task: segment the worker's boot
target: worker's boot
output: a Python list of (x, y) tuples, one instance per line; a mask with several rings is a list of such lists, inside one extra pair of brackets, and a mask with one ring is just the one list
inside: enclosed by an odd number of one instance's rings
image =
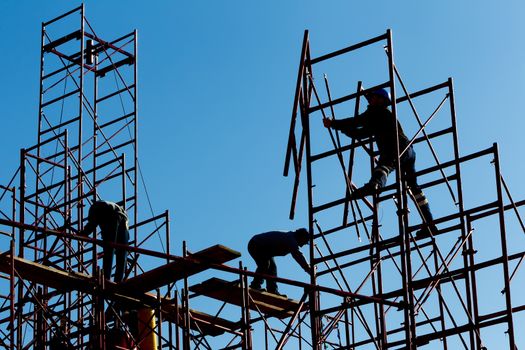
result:
[(437, 227), (432, 223), (430, 224), (423, 224), (422, 228), (416, 232), (416, 238), (423, 238), (432, 237), (436, 235), (438, 231)]
[[(264, 281), (261, 277), (255, 276), (252, 281), (250, 285), (250, 288), (254, 290), (260, 291), (260, 292), (264, 291), (264, 288), (262, 288), (262, 285)], [(261, 272), (259, 269), (255, 272)]]
[(276, 287), (276, 289), (272, 289), (268, 288), (267, 292), (284, 298), (287, 298), (287, 295), (283, 294), (280, 293)]
[(373, 194), (377, 193), (377, 192), (379, 188), (378, 184), (371, 182), (370, 182), (359, 188), (356, 189), (352, 192), (351, 197), (353, 199), (360, 199)]
[(249, 287), (250, 289), (260, 292), (264, 292), (265, 290), (260, 284), (258, 285), (252, 283)]
[(280, 296), (286, 297), (286, 295), (279, 293), (277, 283), (271, 280), (267, 280), (266, 285), (268, 294), (269, 293), (271, 293)]
[(437, 227), (433, 222), (433, 216), (430, 210), (430, 205), (429, 207), (428, 201), (422, 192), (414, 196), (416, 200), (417, 205), (418, 205), (423, 218), (424, 222), (420, 230), (416, 231), (416, 238), (430, 237), (434, 236), (438, 231)]

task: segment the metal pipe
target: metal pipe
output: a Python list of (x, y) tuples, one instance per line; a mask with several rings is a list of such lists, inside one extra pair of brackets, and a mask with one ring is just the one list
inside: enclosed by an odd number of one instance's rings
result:
[[(307, 186), (308, 190), (308, 228), (310, 235), (310, 242), (309, 247), (310, 261), (314, 262), (315, 254), (313, 241), (314, 223), (314, 214), (312, 210), (313, 204), (313, 184), (311, 164), (310, 160), (311, 154), (311, 146), (308, 111), (306, 114), (302, 115), (302, 124), (306, 137), (305, 141), (306, 163)], [(320, 328), (320, 319), (316, 316), (315, 312), (311, 312), (310, 315), (312, 346), (312, 350), (321, 350), (321, 344), (318, 343)], [(319, 309), (318, 294), (315, 290), (310, 290), (309, 304), (312, 311)], [(304, 87), (308, 86), (307, 76), (311, 71), (311, 66), (308, 66), (306, 74), (303, 79), (306, 80), (303, 84), (303, 89), (305, 106), (308, 106), (310, 102), (306, 93)], [(310, 285), (316, 285), (316, 272), (315, 265), (310, 264)], [(309, 50), (307, 47), (307, 55), (309, 58)]]
[[(400, 209), (398, 216), (399, 234), (401, 238), (401, 242), (400, 247), (401, 251), (402, 281), (404, 293), (403, 298), (408, 307), (404, 309), (405, 323), (406, 348), (410, 350), (416, 350), (415, 337), (415, 331), (414, 297), (410, 286), (412, 273), (411, 270), (410, 243), (407, 232), (404, 231), (407, 226), (406, 204), (407, 206), (406, 193), (400, 168), (399, 156), (400, 152), (399, 147), (397, 110), (396, 103), (392, 103), (392, 113), (396, 121), (395, 126), (396, 153), (397, 157), (396, 168), (396, 199)], [(394, 62), (392, 35), (391, 30), (387, 30), (387, 51), (388, 61), (389, 83), (391, 94), (391, 100), (396, 102), (395, 85)]]
[[(304, 74), (305, 60), (306, 50), (309, 44), (308, 41), (308, 30), (305, 30), (304, 34), (298, 71), (297, 78), (296, 86), (292, 111), (292, 115), (290, 125), (289, 133), (288, 142), (285, 159), (285, 163), (283, 172), (283, 176), (288, 176), (288, 174), (292, 148), (296, 149), (294, 129), (295, 129), (297, 113), (302, 86), (302, 81)], [(296, 171), (297, 174), (297, 168)]]
[(508, 260), (507, 243), (505, 223), (504, 206), (502, 190), (501, 176), (499, 158), (498, 146), (495, 142), (493, 145), (494, 151), (494, 163), (496, 179), (496, 185), (498, 201), (498, 211), (500, 230), (503, 274), (505, 289), (506, 316), (508, 325), (509, 347), (511, 349), (515, 349), (514, 323), (513, 319), (511, 294), (509, 272)]

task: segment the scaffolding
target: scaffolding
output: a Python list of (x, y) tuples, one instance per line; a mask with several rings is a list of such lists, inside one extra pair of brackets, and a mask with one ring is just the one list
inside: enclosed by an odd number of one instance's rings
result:
[[(266, 314), (285, 315), (297, 302), (277, 299), (266, 293), (255, 294), (248, 302), (247, 271), (243, 268), (232, 268), (223, 264), (239, 257), (239, 253), (218, 244), (200, 251), (190, 252), (184, 243), (181, 256), (173, 255), (170, 240), (169, 215), (168, 211), (139, 220), (139, 181), (141, 177), (138, 159), (137, 92), (137, 35), (135, 31), (112, 40), (101, 39), (87, 19), (83, 5), (42, 24), (40, 91), (37, 144), (21, 150), (20, 166), (8, 186), (2, 186), (0, 227), (8, 242), (0, 258), (1, 294), (0, 346), (9, 349), (51, 349), (59, 342), (66, 342), (69, 349), (106, 349), (121, 348), (152, 349), (158, 347), (171, 349), (212, 348), (208, 339), (225, 334), (234, 335), (230, 347), (251, 348), (247, 306), (262, 308)], [(128, 250), (126, 281), (116, 284), (104, 278), (100, 266), (104, 245), (119, 246), (102, 241), (95, 236), (85, 237), (78, 234), (84, 226), (90, 205), (98, 199), (113, 200), (127, 210), (131, 234)], [(208, 292), (207, 283), (220, 282), (221, 270), (230, 280), (233, 273), (240, 280), (225, 283), (224, 288), (235, 294), (228, 302), (235, 306), (239, 319), (232, 321), (219, 317), (221, 312), (210, 314), (190, 308), (190, 299)], [(217, 280), (204, 280), (202, 272), (214, 268)], [(224, 292), (214, 298), (231, 298), (233, 294)], [(12, 185), (18, 175), (20, 195)], [(194, 282), (191, 276), (200, 276)]]
[[(525, 253), (508, 241), (512, 222), (518, 232), (525, 230), (519, 211), (525, 201), (514, 201), (501, 173), (497, 144), (474, 154), (460, 155), (452, 79), (419, 91), (409, 92), (394, 62), (392, 32), (312, 59), (308, 31), (304, 34), (283, 175), (294, 172), (290, 219), (294, 219), (304, 176), (310, 237), (309, 251), (311, 266), (309, 283), (269, 276), (300, 297), (296, 300), (248, 288), (248, 278), (258, 275), (239, 262), (235, 267), (227, 265), (241, 254), (220, 244), (192, 253), (183, 242), (181, 255), (175, 255), (171, 246), (168, 211), (139, 220), (139, 181), (141, 177), (138, 150), (137, 31), (107, 41), (98, 36), (86, 18), (83, 5), (42, 24), (40, 95), (37, 144), (20, 151), (19, 193), (12, 183), (0, 187), (0, 235), (8, 247), (0, 256), (0, 347), (7, 349), (52, 349), (56, 340), (67, 340), (71, 349), (311, 349), (459, 349), (482, 350), (492, 344), (516, 350), (515, 319), (524, 308), (513, 291)], [(319, 119), (339, 113), (359, 114), (363, 95), (380, 87), (391, 90), (393, 116), (414, 114), (411, 124), (403, 118), (402, 125), (411, 127), (411, 144), (431, 162), (417, 172), (422, 188), (431, 193), (430, 202), (441, 214), (434, 220), (439, 229), (428, 237), (415, 234), (421, 227), (418, 210), (409, 200), (410, 195), (398, 165), (394, 182), (369, 199), (352, 200), (355, 179), (364, 174), (362, 163), (374, 168), (377, 152), (371, 139), (346, 141), (330, 131), (331, 147)], [(112, 199), (128, 211), (131, 233), (126, 279), (118, 284), (105, 280), (99, 267), (104, 243), (95, 236), (80, 237), (90, 205), (98, 199)], [(370, 48), (386, 63), (386, 78), (376, 75), (377, 82), (368, 86), (359, 81), (353, 92), (333, 98), (327, 76), (323, 79), (324, 90), (317, 86), (314, 71), (333, 63), (349, 67), (342, 57), (354, 56)], [(482, 204), (466, 200), (464, 187), (472, 164), (487, 166), (495, 174)], [(415, 104), (426, 98), (436, 102), (425, 120)], [(483, 290), (489, 275), (496, 295)], [(145, 315), (137, 321), (132, 313)]]
[[(169, 254), (168, 212), (140, 222), (137, 218), (139, 166), (138, 161), (137, 92), (137, 33), (133, 32), (110, 41), (100, 38), (84, 15), (83, 5), (42, 24), (39, 109), (37, 143), (33, 146), (21, 150), (19, 167), (20, 195), (17, 201), (18, 216), (3, 217), (3, 223), (17, 232), (11, 234), (11, 249), (4, 254), (2, 272), (8, 276), (12, 287), (9, 298), (12, 306), (9, 319), (2, 319), (8, 324), (9, 338), (6, 348), (41, 348), (52, 343), (53, 339), (67, 337), (77, 348), (102, 347), (107, 326), (103, 319), (112, 313), (106, 311), (107, 303), (111, 312), (114, 300), (104, 298), (106, 286), (102, 283), (93, 284), (92, 277), (101, 280), (98, 262), (102, 255), (101, 242), (92, 237), (85, 240), (73, 238), (83, 226), (90, 204), (97, 200), (110, 198), (127, 210), (132, 236), (129, 246), (141, 250), (162, 234)], [(137, 251), (131, 250), (127, 265), (131, 277), (141, 271)]]
[[(306, 174), (309, 230), (311, 234), (310, 259), (312, 263), (311, 285), (338, 285), (344, 290), (359, 292), (386, 301), (396, 301), (404, 306), (396, 309), (377, 302), (367, 309), (360, 302), (349, 299), (338, 305), (321, 293), (311, 293), (309, 306), (318, 312), (310, 314), (313, 349), (321, 349), (330, 333), (342, 326), (345, 331), (345, 341), (335, 349), (414, 349), (418, 348), (445, 349), (484, 349), (487, 345), (488, 329), (496, 329), (498, 340), (490, 340), (500, 348), (517, 348), (514, 327), (514, 317), (524, 306), (513, 303), (511, 281), (516, 275), (524, 255), (519, 251), (509, 255), (507, 224), (510, 215), (519, 223), (518, 231), (525, 231), (518, 209), (524, 202), (515, 202), (502, 176), (497, 144), (474, 154), (460, 155), (452, 79), (419, 91), (408, 91), (394, 60), (392, 34), (389, 29), (385, 34), (315, 58), (311, 57), (309, 35), (305, 32), (297, 79), (284, 172), (287, 177), (291, 164), (295, 174), (290, 214), (293, 220), (303, 166)], [(353, 139), (346, 143), (329, 129), (333, 148), (326, 150), (327, 138), (318, 136), (323, 127), (320, 119), (336, 115), (336, 108), (359, 114), (361, 97), (380, 88), (388, 89), (392, 97), (391, 111), (395, 118), (407, 124), (407, 114), (413, 115), (414, 131), (409, 144), (425, 150), (432, 163), (417, 172), (421, 187), (449, 199), (433, 202), (429, 195), (431, 205), (449, 208), (450, 213), (433, 219), (439, 230), (426, 237), (414, 234), (423, 226), (413, 222), (422, 219), (417, 207), (411, 207), (408, 199), (410, 195), (398, 163), (394, 183), (383, 188), (369, 200), (355, 200), (351, 195), (356, 188), (353, 178), (358, 170), (357, 159), (369, 159), (370, 169), (374, 168), (378, 154), (371, 139)], [(321, 84), (315, 84), (314, 69), (335, 61), (342, 61), (343, 56), (358, 55), (367, 48), (386, 59), (385, 77), (376, 77), (378, 81), (372, 86), (366, 86), (359, 80), (355, 91), (332, 98), (327, 76)], [(494, 179), (490, 187), (481, 189), (492, 196), (486, 203), (467, 206), (464, 196), (464, 172), (471, 164), (481, 161), (493, 165)], [(425, 120), (416, 108), (417, 102), (429, 96), (434, 96), (435, 108), (430, 110)], [(327, 180), (322, 170), (334, 164), (339, 177), (338, 192), (332, 189), (333, 179)], [(494, 295), (480, 290), (479, 281), (489, 275), (499, 292)], [(482, 239), (484, 232), (483, 223), (491, 219), (499, 230)], [(366, 242), (349, 249), (341, 249), (362, 236)], [(405, 152), (398, 144), (397, 159)], [(361, 73), (367, 68), (352, 67), (354, 71)], [(398, 111), (404, 107), (405, 111), (402, 120)], [(441, 112), (448, 104), (448, 113)], [(485, 174), (477, 173), (477, 180)], [(477, 223), (480, 232), (474, 232)]]

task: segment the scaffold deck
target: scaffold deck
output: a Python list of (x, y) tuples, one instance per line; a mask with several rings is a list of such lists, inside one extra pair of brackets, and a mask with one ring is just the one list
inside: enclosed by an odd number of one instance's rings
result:
[[(62, 291), (78, 291), (90, 294), (94, 294), (96, 284), (92, 276), (82, 274), (74, 272), (67, 272), (18, 257), (11, 258), (10, 254), (6, 252), (0, 255), (0, 271), (4, 273), (10, 273), (12, 260), (14, 264), (15, 275), (26, 280), (53, 288)], [(153, 306), (159, 304), (156, 296), (150, 293), (145, 293), (106, 280), (107, 285), (106, 296), (110, 299), (119, 301), (128, 307)], [(195, 310), (190, 310), (192, 321), (190, 327), (204, 335), (218, 336), (228, 330), (240, 328), (236, 323)], [(196, 253), (199, 258), (217, 261), (223, 261), (229, 257), (237, 257), (236, 252), (225, 247), (217, 245)], [(181, 310), (176, 307), (176, 302), (172, 299), (163, 297), (161, 300), (163, 319), (182, 324)], [(202, 267), (202, 265), (189, 264), (182, 266), (197, 266)], [(170, 263), (172, 269), (175, 263)], [(195, 273), (201, 271), (191, 270)]]
[[(266, 292), (262, 292), (250, 289), (250, 308), (255, 311), (259, 310), (269, 316), (281, 318), (285, 318), (293, 315), (294, 310), (298, 309), (299, 303), (286, 297)], [(230, 282), (217, 278), (212, 278), (199, 284), (189, 287), (190, 291), (199, 294), (225, 302), (240, 306), (242, 305), (242, 289), (237, 281)]]
[(167, 264), (146, 272), (142, 274), (124, 281), (120, 285), (121, 288), (132, 290), (139, 292), (146, 292), (177, 281), (189, 276), (203, 271), (208, 268), (207, 264), (222, 264), (242, 256), (239, 252), (233, 250), (222, 245), (216, 245), (190, 255), (186, 258), (180, 258)]

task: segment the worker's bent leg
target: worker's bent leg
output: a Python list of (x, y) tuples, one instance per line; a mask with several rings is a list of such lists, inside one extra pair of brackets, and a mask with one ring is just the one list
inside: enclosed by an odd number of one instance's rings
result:
[[(248, 245), (248, 250), (253, 259), (256, 263), (257, 267), (255, 272), (258, 273), (266, 274), (268, 270), (269, 262), (268, 258), (260, 256), (254, 243), (251, 240)], [(263, 281), (263, 278), (256, 275), (250, 285), (251, 288), (261, 289)]]
[(422, 227), (416, 233), (416, 237), (429, 237), (435, 235), (438, 231), (436, 226), (433, 221), (433, 216), (431, 212), (430, 207), (426, 198), (423, 192), (419, 189), (419, 193), (413, 193), (414, 198), (421, 214), (423, 221)]
[(406, 152), (401, 161), (401, 165), (407, 184), (411, 191), (414, 200), (422, 216), (424, 224), (434, 229), (433, 218), (427, 198), (418, 184), (416, 175), (415, 164), (416, 154), (411, 146)]
[(382, 164), (381, 165), (381, 161), (374, 169), (372, 173), (372, 177), (368, 183), (376, 186), (376, 188), (381, 188), (386, 185), (386, 180), (388, 176), (390, 173), (394, 168), (388, 165)]
[(392, 165), (383, 163), (380, 161), (378, 165), (374, 169), (372, 173), (372, 177), (367, 185), (374, 189), (379, 189), (383, 187), (386, 183), (388, 176), (393, 169)]
[[(124, 249), (117, 248), (115, 252), (116, 258), (116, 263), (115, 276), (114, 281), (119, 282), (123, 280), (125, 274), (128, 251)], [(123, 244), (127, 245), (129, 241), (129, 232), (127, 228), (127, 224), (126, 220), (122, 220), (119, 225), (117, 232), (117, 238), (116, 243)]]
[[(268, 274), (273, 276), (277, 276), (277, 267), (276, 265), (273, 257), (272, 256), (269, 260), (268, 273), (267, 271)], [(276, 293), (278, 292), (277, 283), (273, 280), (269, 280), (268, 278), (266, 282), (267, 290), (268, 292), (272, 293)]]
[[(258, 257), (255, 261), (256, 261), (257, 267), (255, 272), (259, 274), (269, 274), (269, 270), (270, 260), (267, 258), (262, 257)], [(260, 289), (262, 288), (262, 285), (264, 281), (264, 278), (257, 276), (255, 276), (251, 284), (250, 285), (251, 288)]]
[(118, 230), (119, 226), (119, 221), (115, 219), (111, 221), (108, 225), (109, 227), (113, 227), (113, 229), (101, 232), (102, 239), (105, 244), (103, 248), (104, 255), (103, 258), (103, 265), (104, 275), (105, 279), (110, 280), (112, 271), (113, 260), (113, 256), (115, 249), (106, 243), (115, 243), (117, 239)]
[(103, 249), (103, 267), (104, 277), (106, 280), (110, 280), (111, 276), (113, 261), (114, 248), (108, 245), (107, 243), (111, 242), (108, 237), (104, 232), (102, 232), (102, 236), (104, 244)]
[(421, 190), (419, 193), (413, 193), (416, 204), (418, 206), (423, 218), (424, 222), (427, 223), (432, 223), (433, 219), (433, 215), (432, 215), (428, 201), (425, 195)]
[(364, 186), (353, 191), (352, 196), (355, 199), (362, 198), (366, 196), (375, 194), (380, 189), (384, 186), (387, 180), (388, 175), (393, 169), (393, 167), (389, 165), (384, 163), (380, 161), (378, 165), (373, 171), (371, 179)]

